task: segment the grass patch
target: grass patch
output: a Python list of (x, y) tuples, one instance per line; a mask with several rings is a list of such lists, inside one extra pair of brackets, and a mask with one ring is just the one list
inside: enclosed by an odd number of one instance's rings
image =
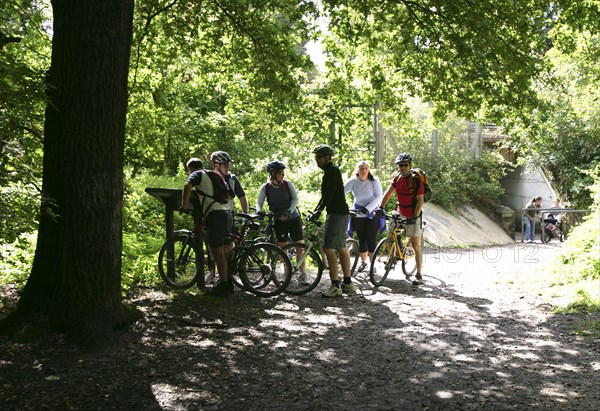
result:
[(577, 293), (577, 299), (569, 304), (565, 307), (559, 307), (555, 308), (554, 312), (556, 313), (569, 314), (583, 312), (587, 312), (591, 313), (600, 311), (600, 300), (592, 298), (588, 292), (584, 290), (579, 290)]
[(573, 335), (577, 335), (585, 337), (600, 337), (600, 320), (586, 320), (579, 322), (576, 326), (577, 328), (570, 333)]

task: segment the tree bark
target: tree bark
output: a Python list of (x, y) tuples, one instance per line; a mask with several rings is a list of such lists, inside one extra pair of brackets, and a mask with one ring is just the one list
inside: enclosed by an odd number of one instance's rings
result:
[(127, 105), (127, 79), (132, 36), (133, 0), (53, 0), (54, 23), (51, 67), (47, 74), (47, 103), (45, 125), (42, 200), (38, 240), (31, 274), (21, 296), (14, 316), (19, 319), (47, 322), (53, 330), (65, 333), (81, 344), (103, 344), (112, 340), (115, 328), (127, 324), (131, 312), (122, 304), (121, 293), (122, 210), (124, 146)]

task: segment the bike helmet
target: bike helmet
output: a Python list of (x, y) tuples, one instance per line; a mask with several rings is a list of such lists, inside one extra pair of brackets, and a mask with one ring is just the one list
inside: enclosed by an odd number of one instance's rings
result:
[(318, 144), (320, 145), (316, 146), (312, 152), (313, 154), (332, 155), (334, 154), (334, 149), (330, 146), (326, 144)]
[(227, 152), (221, 151), (216, 151), (210, 154), (210, 160), (214, 162), (215, 163), (229, 163), (233, 162), (232, 158), (231, 157)]
[(412, 163), (413, 158), (412, 157), (410, 154), (406, 153), (401, 153), (396, 157), (395, 162), (397, 164), (404, 162)]
[(286, 165), (282, 162), (277, 160), (273, 160), (275, 161), (270, 162), (266, 165), (266, 169), (269, 173), (286, 169)]

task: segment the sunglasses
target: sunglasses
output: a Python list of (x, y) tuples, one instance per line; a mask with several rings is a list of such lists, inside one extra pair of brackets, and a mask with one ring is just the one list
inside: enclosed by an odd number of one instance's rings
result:
[(220, 163), (218, 164), (222, 165), (226, 167), (229, 167), (230, 165), (230, 163)]
[(316, 160), (321, 159), (325, 157), (322, 155), (315, 155), (315, 158), (318, 159)]
[(407, 163), (402, 163), (398, 164), (398, 167), (407, 167), (410, 165)]

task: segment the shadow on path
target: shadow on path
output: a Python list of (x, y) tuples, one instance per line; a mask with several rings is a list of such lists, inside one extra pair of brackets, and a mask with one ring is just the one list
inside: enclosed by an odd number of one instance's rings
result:
[[(361, 291), (357, 295), (325, 300), (317, 291), (301, 297), (282, 296), (263, 300), (237, 290), (232, 299), (220, 300), (187, 292), (146, 292), (130, 301), (146, 313), (146, 319), (124, 334), (121, 345), (107, 353), (84, 353), (58, 340), (24, 346), (0, 339), (0, 392), (5, 409), (32, 408), (33, 399), (52, 409), (120, 409), (129, 408), (174, 410), (195, 409), (287, 409), (291, 410), (406, 409), (596, 409), (600, 399), (597, 388), (600, 359), (598, 352), (559, 333), (546, 313), (495, 280), (486, 270), (485, 261), (479, 270), (471, 267), (465, 275), (446, 263), (431, 264), (424, 286), (416, 287), (401, 278), (392, 277), (383, 287), (373, 288), (362, 274), (355, 279)], [(469, 288), (470, 279), (490, 277)]]

